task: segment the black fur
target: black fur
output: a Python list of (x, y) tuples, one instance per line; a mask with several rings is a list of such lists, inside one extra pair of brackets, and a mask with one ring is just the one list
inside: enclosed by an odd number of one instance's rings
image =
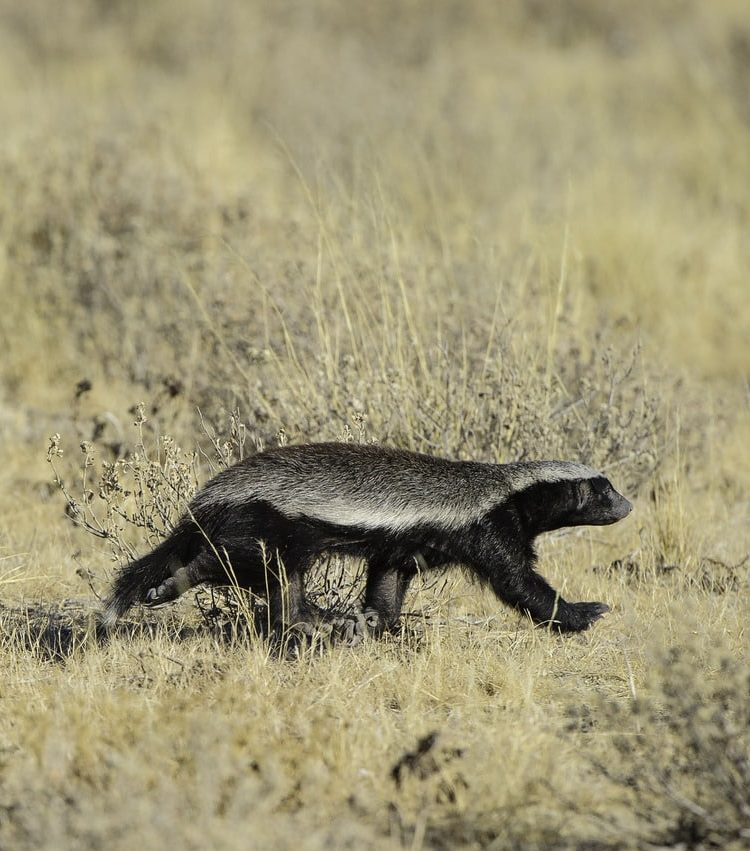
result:
[(202, 582), (226, 584), (229, 580), (268, 598), (271, 622), (278, 631), (312, 618), (304, 593), (304, 575), (322, 553), (333, 551), (363, 557), (368, 565), (364, 604), (375, 633), (393, 629), (398, 623), (404, 597), (417, 570), (439, 568), (451, 564), (464, 565), (506, 603), (529, 615), (536, 624), (549, 624), (561, 632), (584, 630), (609, 609), (604, 603), (571, 603), (561, 598), (535, 570), (534, 539), (541, 533), (567, 526), (610, 524), (628, 514), (631, 504), (615, 490), (605, 477), (541, 481), (503, 498), (490, 510), (454, 529), (424, 522), (404, 530), (332, 524), (308, 516), (290, 517), (263, 499), (215, 503), (197, 498), (170, 537), (148, 555), (125, 567), (118, 575), (108, 604), (107, 619), (111, 622), (136, 602), (159, 604), (175, 598), (187, 588)]

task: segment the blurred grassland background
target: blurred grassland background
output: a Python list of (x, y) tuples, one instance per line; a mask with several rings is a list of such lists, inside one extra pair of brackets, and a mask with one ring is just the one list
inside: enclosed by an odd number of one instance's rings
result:
[[(748, 596), (750, 496), (750, 14), (745, 0), (426, 2), (50, 2), (0, 2), (0, 645), (0, 844), (6, 847), (156, 847), (168, 839), (185, 847), (527, 847), (746, 846), (750, 839)], [(371, 439), (453, 457), (495, 461), (556, 456), (599, 465), (636, 502), (636, 513), (619, 527), (554, 537), (542, 546), (541, 568), (569, 599), (606, 599), (614, 612), (585, 636), (559, 640), (531, 627), (456, 573), (440, 589), (417, 588), (410, 605), (418, 626), (401, 638), (282, 663), (257, 643), (224, 644), (198, 622), (189, 601), (157, 615), (135, 614), (146, 634), (75, 648), (60, 659), (45, 651), (36, 620), (95, 602), (127, 546), (142, 552), (160, 528), (138, 528), (127, 493), (114, 511), (95, 485), (114, 463), (123, 487), (154, 470), (143, 500), (152, 513), (175, 468), (200, 481), (240, 452), (231, 412), (238, 410), (250, 448), (287, 440)], [(72, 524), (44, 454), (51, 434), (62, 435), (55, 467), (82, 511), (103, 515), (110, 539), (96, 539)], [(145, 407), (141, 434), (133, 425), (137, 402)]]

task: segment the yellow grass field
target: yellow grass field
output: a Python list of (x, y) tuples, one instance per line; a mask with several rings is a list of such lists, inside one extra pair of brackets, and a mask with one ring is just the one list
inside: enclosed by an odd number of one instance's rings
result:
[[(583, 849), (750, 847), (750, 15), (746, 0), (599, 2), (595, 0), (409, 0), (401, 3), (75, 0), (0, 2), (0, 848)], [(602, 468), (636, 508), (618, 525), (555, 533), (540, 541), (540, 571), (571, 600), (606, 600), (613, 611), (584, 634), (564, 638), (536, 628), (456, 570), (414, 584), (401, 634), (352, 645), (313, 646), (286, 660), (249, 632), (241, 598), (198, 592), (160, 610), (134, 610), (106, 642), (97, 639), (96, 611), (118, 564), (155, 544), (195, 488), (222, 466), (262, 446), (334, 439), (378, 442), (461, 459), (567, 458)], [(355, 563), (311, 576), (311, 590), (326, 606), (357, 592)]]

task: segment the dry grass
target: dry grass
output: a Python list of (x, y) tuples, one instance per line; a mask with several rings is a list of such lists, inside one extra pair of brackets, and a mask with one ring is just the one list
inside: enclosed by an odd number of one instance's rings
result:
[[(748, 269), (750, 265), (750, 33), (744, 1), (602, 4), (593, 0), (352, 4), (331, 0), (313, 4), (74, 2), (0, 3), (0, 337), (5, 355), (0, 363), (0, 844), (4, 847), (408, 847), (746, 847), (750, 840), (748, 675), (750, 434)], [(413, 592), (404, 636), (280, 660), (246, 630), (236, 605), (211, 618), (187, 600), (156, 614), (137, 613), (107, 644), (98, 641), (91, 613), (118, 560), (156, 540), (192, 489), (216, 467), (280, 440), (371, 439), (462, 458), (570, 457), (603, 467), (636, 504), (636, 513), (619, 527), (552, 536), (542, 543), (543, 570), (567, 596), (609, 601), (614, 612), (584, 636), (562, 639), (537, 630), (456, 574)], [(62, 435), (51, 458), (68, 495), (68, 511), (44, 455), (54, 433)], [(333, 599), (340, 579), (315, 589)]]

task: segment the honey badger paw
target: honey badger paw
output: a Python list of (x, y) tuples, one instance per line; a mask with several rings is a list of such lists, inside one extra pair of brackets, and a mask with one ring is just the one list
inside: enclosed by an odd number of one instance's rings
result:
[(156, 606), (176, 599), (179, 595), (174, 578), (169, 578), (162, 583), (157, 587), (149, 589), (146, 594), (145, 599), (145, 604), (149, 606)]
[(360, 644), (367, 633), (367, 628), (364, 616), (359, 612), (353, 612), (349, 614), (341, 617), (334, 618), (334, 630), (333, 635), (336, 643), (349, 647), (354, 647)]
[(399, 635), (403, 629), (404, 625), (400, 615), (392, 616), (394, 615), (386, 616), (381, 612), (371, 607), (366, 607), (362, 613), (363, 627), (366, 635), (374, 639), (379, 639), (386, 635)]
[(148, 606), (155, 606), (170, 602), (176, 599), (181, 595), (182, 591), (179, 583), (175, 577), (170, 577), (163, 582), (157, 587), (149, 589), (145, 598), (145, 604)]
[(358, 612), (353, 612), (343, 615), (328, 616), (318, 619), (313, 623), (298, 623), (293, 626), (295, 631), (309, 640), (316, 640), (326, 643), (354, 647), (360, 644), (367, 633), (367, 627), (364, 616)]
[(554, 618), (551, 623), (552, 628), (562, 633), (584, 631), (610, 610), (609, 606), (600, 602), (589, 602), (569, 603), (561, 601)]
[(387, 630), (387, 626), (385, 620), (376, 609), (369, 607), (364, 610), (363, 614), (364, 624), (369, 635), (374, 638), (380, 638)]
[(185, 567), (181, 567), (170, 577), (166, 579), (157, 587), (149, 589), (145, 597), (145, 603), (150, 606), (154, 606), (175, 600), (186, 591), (193, 586), (188, 571)]

